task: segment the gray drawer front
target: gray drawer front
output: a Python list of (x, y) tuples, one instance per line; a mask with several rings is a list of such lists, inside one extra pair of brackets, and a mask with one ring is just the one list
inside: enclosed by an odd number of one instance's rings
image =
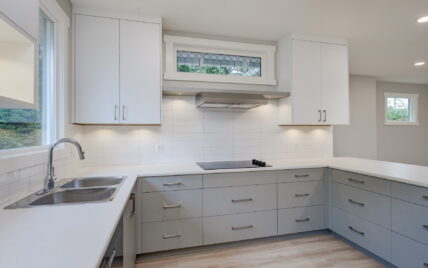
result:
[(391, 263), (395, 265), (400, 268), (428, 268), (428, 247), (415, 241), (408, 238), (392, 232), (391, 239), (392, 255), (391, 259)]
[(407, 236), (420, 242), (424, 243), (428, 245), (428, 207), (426, 207), (414, 204), (399, 200), (393, 198), (391, 203), (392, 205), (392, 213), (391, 217), (392, 221), (391, 226), (392, 226), (392, 230)]
[(366, 191), (342, 184), (338, 183), (332, 183), (332, 205), (352, 213), (368, 220), (386, 227), (390, 227), (390, 198), (376, 193)]
[(324, 206), (310, 206), (312, 207), (292, 208), (286, 209), (282, 209), (278, 210), (278, 234), (280, 235), (294, 233), (325, 229), (326, 227), (325, 223), (325, 219)]
[(367, 221), (337, 208), (332, 208), (332, 230), (337, 233), (371, 252), (388, 261), (391, 259), (391, 231), (387, 229)]
[(219, 188), (203, 189), (204, 210), (204, 216), (212, 216), (248, 212), (252, 212), (277, 209), (277, 184), (269, 184), (267, 185), (244, 186), (238, 187)]
[(386, 195), (390, 195), (390, 182), (385, 180), (364, 175), (336, 169), (332, 169), (331, 172), (333, 180), (340, 183), (349, 185), (358, 188)]
[(169, 220), (176, 220), (180, 219), (202, 217), (202, 189), (197, 190), (169, 191), (163, 192), (143, 193), (141, 198), (142, 216), (142, 222), (149, 222)]
[(391, 185), (391, 195), (396, 198), (419, 204), (424, 206), (428, 206), (428, 188), (420, 187), (407, 184), (393, 182)]
[(209, 174), (203, 175), (203, 187), (206, 188), (230, 187), (233, 186), (255, 185), (264, 184), (269, 184), (276, 183), (276, 172), (270, 171), (264, 172), (245, 172), (233, 173)]
[(322, 180), (324, 176), (324, 169), (322, 168), (311, 168), (309, 169), (296, 169), (279, 171), (278, 174), (278, 182), (292, 182), (307, 181)]
[(247, 213), (209, 217), (203, 217), (204, 225), (204, 245), (211, 244), (243, 240), (277, 235), (277, 210), (273, 211), (267, 211), (251, 213)]
[(310, 206), (316, 205), (320, 205), (324, 204), (324, 183), (323, 179), (318, 181), (302, 182), (298, 182), (282, 183), (278, 184), (278, 208), (288, 208)]
[(202, 187), (202, 175), (190, 175), (186, 176), (176, 176), (154, 177), (144, 177), (140, 178), (141, 182), (141, 190), (143, 193), (148, 192), (166, 191), (175, 190), (199, 189), (203, 188)]
[(194, 219), (190, 219), (174, 221), (156, 222), (142, 224), (142, 249), (143, 253), (168, 250), (180, 248), (192, 247), (202, 245), (203, 237), (203, 233), (202, 218), (196, 218)]

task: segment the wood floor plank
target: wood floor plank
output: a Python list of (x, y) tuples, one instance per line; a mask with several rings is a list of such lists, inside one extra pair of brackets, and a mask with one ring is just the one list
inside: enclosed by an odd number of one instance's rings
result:
[(317, 235), (294, 239), (262, 242), (246, 245), (240, 245), (224, 248), (220, 248), (194, 253), (188, 253), (180, 255), (147, 259), (143, 257), (138, 257), (135, 268), (233, 268), (240, 267), (253, 268), (257, 267), (276, 268), (282, 267), (297, 268), (372, 268), (381, 268), (386, 266), (381, 264), (333, 236), (329, 234)]

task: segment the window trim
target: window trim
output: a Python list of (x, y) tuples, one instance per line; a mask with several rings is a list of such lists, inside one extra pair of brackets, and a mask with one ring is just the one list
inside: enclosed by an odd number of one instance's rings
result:
[[(69, 53), (68, 42), (68, 30), (70, 26), (70, 20), (68, 16), (55, 0), (39, 0), (39, 7), (54, 23), (54, 35), (55, 56), (53, 78), (53, 83), (55, 90), (54, 95), (56, 110), (55, 116), (56, 122), (56, 138), (63, 137), (66, 132), (65, 115), (65, 97), (68, 92), (68, 57)], [(49, 146), (47, 145), (40, 145), (18, 148), (0, 150), (0, 157), (1, 159), (22, 157), (34, 154), (35, 155), (39, 155), (42, 153), (46, 153)], [(63, 147), (58, 150), (60, 151), (64, 151)], [(58, 153), (63, 154), (63, 152)]]
[[(389, 92), (385, 92), (384, 95), (384, 125), (397, 126), (415, 126), (419, 125), (418, 114), (419, 113), (418, 106), (418, 100), (419, 94), (401, 93)], [(410, 103), (409, 102), (410, 110), (410, 118), (413, 120), (408, 122), (404, 121), (390, 121), (388, 120), (387, 105), (387, 99), (390, 98), (408, 98)]]
[[(235, 42), (178, 36), (164, 35), (163, 39), (165, 44), (165, 67), (164, 80), (192, 81), (230, 83), (247, 84), (276, 85), (275, 74), (275, 58), (276, 46)], [(242, 56), (257, 57), (261, 57), (261, 77), (237, 76), (217, 75), (198, 73), (177, 72), (177, 51), (188, 51), (205, 53), (237, 55)]]

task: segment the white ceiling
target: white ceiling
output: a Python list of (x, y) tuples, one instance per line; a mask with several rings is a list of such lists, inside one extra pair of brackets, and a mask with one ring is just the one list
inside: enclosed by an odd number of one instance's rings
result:
[(352, 74), (370, 75), (375, 76), (380, 80), (419, 83), (428, 84), (428, 66), (417, 68), (413, 66), (413, 62), (422, 60), (428, 62), (428, 23), (419, 24), (415, 21), (420, 17), (428, 15), (428, 0), (214, 0), (72, 0), (73, 4), (85, 5), (112, 9), (137, 11), (153, 15), (159, 15), (163, 17), (164, 29), (168, 30), (229, 37), (263, 40), (277, 40), (287, 32), (295, 32), (347, 38), (350, 44), (350, 69)]

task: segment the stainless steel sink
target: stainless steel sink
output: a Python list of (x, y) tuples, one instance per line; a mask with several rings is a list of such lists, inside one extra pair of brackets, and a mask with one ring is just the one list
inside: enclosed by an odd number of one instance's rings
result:
[(80, 203), (100, 201), (108, 201), (112, 196), (117, 189), (114, 187), (102, 187), (98, 188), (91, 188), (71, 189), (54, 192), (49, 193), (34, 201), (29, 204), (29, 206), (52, 205), (72, 203)]
[(70, 181), (62, 185), (60, 188), (82, 188), (93, 187), (110, 186), (119, 184), (122, 182), (124, 178), (122, 177), (114, 176), (110, 176), (112, 177), (93, 177), (79, 178), (73, 179)]
[(113, 176), (107, 176), (105, 177), (91, 177), (67, 179), (59, 182), (60, 186), (45, 194), (41, 195), (34, 193), (4, 208), (6, 209), (26, 208), (42, 206), (65, 205), (111, 201), (118, 191), (127, 177)]

